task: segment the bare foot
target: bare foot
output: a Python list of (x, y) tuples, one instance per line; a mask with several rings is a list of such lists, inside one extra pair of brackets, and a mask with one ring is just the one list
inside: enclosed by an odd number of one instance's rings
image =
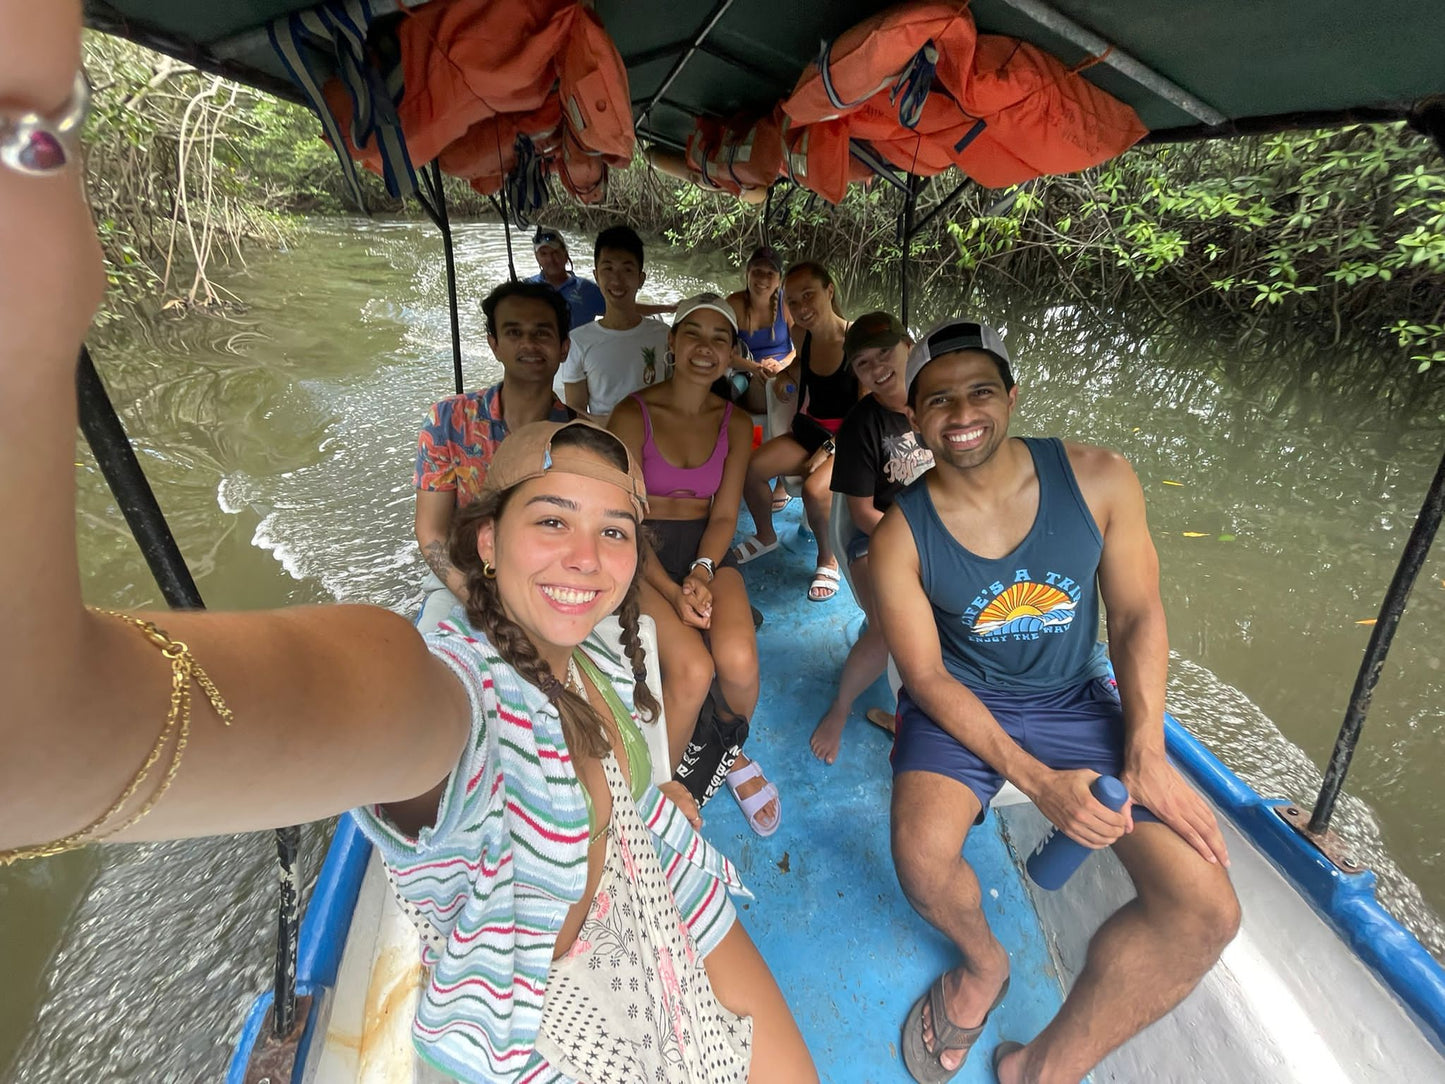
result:
[[(764, 805), (753, 816), (761, 828), (768, 829), (777, 823), (779, 812), (778, 801), (775, 799)], [(736, 795), (739, 801), (756, 793), (764, 787), (768, 781), (765, 776), (759, 775), (745, 782), (737, 788)], [(752, 762), (745, 754), (740, 752), (735, 759), (729, 772), (745, 768)]]
[(998, 1084), (1024, 1084), (1026, 1077), (1024, 1060), (1027, 1048), (1022, 1046), (1000, 1059), (997, 1065), (997, 1076)]
[(842, 734), (847, 718), (847, 712), (839, 709), (835, 704), (817, 725), (810, 739), (810, 747), (815, 757), (829, 765), (835, 763), (840, 747)]
[[(970, 1028), (982, 1024), (1007, 974), (1007, 965), (997, 972), (997, 978), (986, 978), (969, 975), (967, 987), (963, 985), (959, 970), (951, 971), (945, 979), (945, 1001), (949, 1017), (958, 1027)], [(933, 1050), (934, 1036), (932, 1021), (931, 1000), (925, 1000), (922, 1010), (922, 1030), (926, 1048)], [(946, 1048), (939, 1061), (945, 1070), (952, 1071), (961, 1066), (969, 1051)], [(1005, 1064), (1016, 1065), (1016, 1059), (1007, 1059)]]

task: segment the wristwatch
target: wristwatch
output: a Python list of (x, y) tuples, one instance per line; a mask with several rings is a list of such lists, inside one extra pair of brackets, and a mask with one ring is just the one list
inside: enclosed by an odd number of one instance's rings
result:
[(715, 577), (715, 564), (710, 558), (704, 557), (699, 557), (690, 564), (689, 569), (690, 572), (700, 567), (704, 568), (707, 572), (709, 583)]

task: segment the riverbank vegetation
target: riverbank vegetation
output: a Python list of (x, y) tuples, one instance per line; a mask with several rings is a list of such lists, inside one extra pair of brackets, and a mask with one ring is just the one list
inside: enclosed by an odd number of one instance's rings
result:
[[(1241, 346), (1280, 334), (1331, 348), (1352, 344), (1420, 372), (1445, 364), (1445, 165), (1427, 141), (1400, 124), (1141, 148), (1083, 175), (1045, 178), (1005, 192), (970, 187), (912, 239), (913, 296), (944, 292), (957, 306), (1001, 290), (1042, 291), (1087, 307), (1141, 306), (1168, 322), (1210, 321)], [(92, 199), (110, 267), (113, 308), (145, 301), (175, 310), (222, 307), (234, 299), (213, 277), (216, 267), (242, 263), (248, 244), (280, 245), (296, 215), (350, 213), (339, 171), (306, 110), (200, 72), (117, 39), (88, 35), (85, 59), (98, 93), (88, 133)], [(854, 190), (837, 208), (784, 184), (766, 207), (752, 207), (656, 173), (640, 162), (613, 176), (604, 204), (584, 208), (563, 195), (543, 213), (548, 221), (590, 229), (621, 219), (688, 249), (726, 250), (738, 259), (765, 235), (784, 252), (826, 259), (850, 278), (897, 276), (901, 260), (899, 192), (884, 183)], [(454, 218), (492, 214), (490, 203), (457, 181), (447, 185)], [(387, 197), (378, 180), (366, 175), (368, 209), (385, 213), (417, 213)], [(945, 174), (919, 200), (919, 219), (960, 179)]]

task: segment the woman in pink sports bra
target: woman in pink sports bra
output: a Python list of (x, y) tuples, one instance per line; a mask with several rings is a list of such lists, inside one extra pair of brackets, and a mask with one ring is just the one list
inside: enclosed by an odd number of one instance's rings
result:
[[(650, 501), (647, 521), (654, 543), (645, 565), (641, 609), (656, 621), (664, 687), (664, 707), (669, 719), (698, 719), (715, 681), (725, 710), (711, 712), (709, 725), (698, 727), (686, 749), (673, 748), (674, 767), (700, 803), (712, 792), (718, 768), (726, 769), (726, 780), (756, 833), (771, 836), (781, 821), (777, 790), (740, 748), (759, 695), (758, 655), (751, 609), (743, 580), (731, 551), (751, 448), (751, 417), (710, 391), (710, 385), (729, 366), (738, 336), (735, 314), (718, 294), (702, 294), (679, 303), (668, 342), (673, 358), (672, 378), (627, 397), (613, 411), (608, 424), (640, 462)], [(678, 744), (690, 728), (670, 728)], [(740, 717), (732, 727), (716, 723), (727, 716)]]

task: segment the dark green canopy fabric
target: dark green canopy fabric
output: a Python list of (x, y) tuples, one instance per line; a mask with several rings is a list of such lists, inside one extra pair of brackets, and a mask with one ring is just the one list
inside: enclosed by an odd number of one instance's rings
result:
[[(1047, 24), (1045, 8), (1083, 28), (1217, 112), (1211, 124), (1106, 62), (1087, 68), (1086, 77), (1134, 107), (1155, 138), (1186, 138), (1276, 127), (1302, 127), (1402, 115), (1418, 99), (1445, 93), (1445, 2), (1437, 0), (1163, 0), (976, 0), (970, 7), (980, 30), (1023, 37), (1071, 65), (1094, 54)], [(764, 111), (790, 91), (803, 67), (817, 56), (819, 45), (890, 4), (867, 0), (600, 0), (594, 5), (627, 63), (640, 136), (675, 145), (685, 142), (696, 116), (727, 117), (742, 111)], [(289, 86), (262, 30), (269, 19), (310, 5), (294, 0), (86, 0), (89, 24), (128, 37), (264, 88), (284, 92)], [(383, 11), (397, 0), (372, 0)]]

